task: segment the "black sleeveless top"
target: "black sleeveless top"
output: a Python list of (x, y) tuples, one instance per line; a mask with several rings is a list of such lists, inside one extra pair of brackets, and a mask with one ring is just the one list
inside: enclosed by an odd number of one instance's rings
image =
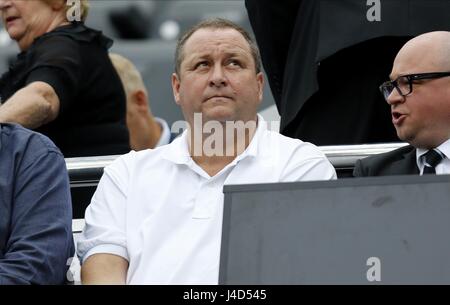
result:
[(100, 31), (96, 31), (87, 27), (82, 23), (76, 22), (69, 25), (60, 27), (37, 38), (28, 50), (21, 52), (8, 71), (0, 79), (0, 96), (3, 103), (9, 99), (15, 92), (25, 87), (32, 82), (40, 81), (48, 84), (54, 89), (60, 100), (60, 111), (57, 119), (35, 130), (42, 133), (53, 140), (66, 157), (92, 156), (122, 154), (129, 151), (129, 141), (125, 118), (126, 114), (126, 99), (124, 90), (120, 79), (108, 56), (108, 50), (112, 44), (112, 40), (103, 35)]

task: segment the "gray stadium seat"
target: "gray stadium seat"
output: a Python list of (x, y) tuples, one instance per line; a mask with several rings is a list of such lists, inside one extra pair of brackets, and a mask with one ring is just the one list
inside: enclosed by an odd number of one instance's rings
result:
[[(8, 71), (9, 65), (16, 57), (17, 55), (20, 51), (15, 42), (6, 43), (5, 41), (5, 44), (0, 44), (0, 75)], [(1, 32), (3, 30), (1, 29), (0, 29)]]
[(178, 25), (179, 31), (177, 36), (170, 38), (175, 39), (190, 27), (204, 19), (214, 17), (220, 17), (228, 19), (242, 26), (251, 32), (251, 28), (243, 0), (225, 1), (206, 1), (202, 0), (192, 1), (180, 0), (182, 1), (164, 1), (166, 6), (159, 6), (157, 14), (154, 14), (154, 17), (151, 37), (163, 39), (170, 39), (163, 34), (166, 25), (170, 22), (174, 22)]
[(85, 24), (95, 29), (100, 30), (106, 35), (112, 38), (118, 38), (120, 37), (119, 33), (112, 23), (111, 17), (112, 13), (119, 11), (124, 11), (134, 6), (148, 18), (151, 19), (153, 14), (156, 12), (157, 4), (162, 1), (146, 0), (95, 0), (90, 2), (89, 14)]

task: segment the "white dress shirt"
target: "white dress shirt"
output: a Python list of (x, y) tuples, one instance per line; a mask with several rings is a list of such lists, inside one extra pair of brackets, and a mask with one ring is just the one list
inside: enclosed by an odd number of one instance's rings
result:
[[(438, 150), (446, 157), (436, 166), (435, 171), (436, 169), (436, 174), (439, 175), (450, 174), (450, 139), (445, 142), (436, 148), (434, 149)], [(416, 151), (416, 155), (417, 165), (419, 169), (421, 175), (423, 175), (424, 167), (424, 159), (421, 157), (429, 151), (426, 149), (422, 149), (418, 148)]]
[(217, 284), (218, 280), (224, 194), (222, 192), (224, 184), (244, 184), (323, 180), (336, 179), (336, 172), (323, 153), (312, 144), (289, 138), (268, 130), (264, 121), (259, 116), (259, 124), (253, 139), (245, 151), (215, 176), (211, 177), (191, 159), (189, 152), (186, 131), (170, 144), (156, 149), (130, 153), (119, 158), (111, 165), (107, 167), (85, 215), (86, 226), (78, 242), (77, 252), (82, 263), (92, 254), (103, 253), (115, 254), (129, 261), (127, 284)]

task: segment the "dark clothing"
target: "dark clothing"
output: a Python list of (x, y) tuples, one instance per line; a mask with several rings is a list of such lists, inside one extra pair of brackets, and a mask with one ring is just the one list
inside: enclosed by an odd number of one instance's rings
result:
[(57, 119), (41, 127), (37, 130), (52, 139), (66, 157), (91, 156), (121, 154), (129, 151), (129, 145), (128, 132), (125, 121), (126, 111), (126, 98), (121, 81), (108, 56), (108, 48), (112, 45), (112, 41), (99, 32), (88, 28), (81, 23), (74, 23), (70, 25), (60, 27), (36, 39), (29, 49), (19, 54), (17, 59), (10, 69), (0, 80), (0, 92), (3, 102), (7, 101), (15, 92), (35, 81), (41, 81), (47, 83), (54, 89), (60, 100), (60, 111)]
[(69, 267), (68, 260), (74, 253), (74, 248), (71, 225), (72, 221), (72, 214), (69, 181), (64, 159), (61, 153), (49, 139), (41, 135), (12, 124), (0, 124), (0, 285), (7, 284), (63, 284), (66, 280), (66, 273)]
[(416, 150), (413, 146), (409, 145), (393, 151), (368, 157), (357, 161), (353, 174), (355, 177), (374, 176), (403, 175), (419, 175), (420, 173), (417, 165)]
[(378, 89), (379, 85), (388, 79), (395, 56), (404, 43), (414, 35), (438, 29), (450, 30), (450, 0), (441, 0), (381, 1), (381, 22), (369, 22), (367, 14), (371, 7), (366, 1), (356, 0), (327, 1), (323, 0), (286, 0), (282, 1), (262, 0), (246, 0), (246, 5), (251, 23), (260, 49), (263, 63), (275, 101), (281, 117), (281, 132), (285, 135), (321, 145), (360, 144), (399, 141), (391, 121), (390, 109)]

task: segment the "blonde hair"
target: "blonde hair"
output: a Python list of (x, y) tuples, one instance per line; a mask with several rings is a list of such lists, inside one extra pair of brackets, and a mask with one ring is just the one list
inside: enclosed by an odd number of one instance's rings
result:
[[(81, 21), (86, 21), (87, 15), (88, 17), (89, 7), (89, 0), (79, 0), (80, 2), (81, 17)], [(42, 1), (49, 3), (47, 4), (51, 5), (58, 2), (62, 3), (64, 6), (64, 13), (67, 14), (67, 13), (71, 7), (68, 0), (44, 0)]]
[(131, 93), (136, 91), (141, 90), (148, 94), (143, 81), (142, 77), (140, 73), (136, 67), (132, 62), (121, 55), (113, 53), (110, 53), (109, 56), (122, 82), (125, 91), (127, 96)]

